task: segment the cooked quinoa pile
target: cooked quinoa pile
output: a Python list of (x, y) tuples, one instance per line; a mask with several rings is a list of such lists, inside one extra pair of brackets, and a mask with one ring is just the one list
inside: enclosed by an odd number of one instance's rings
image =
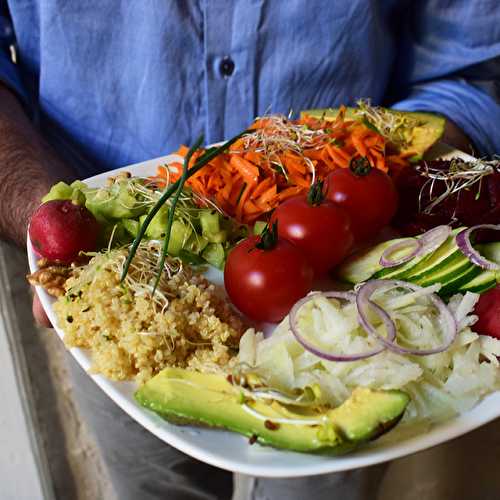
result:
[(119, 249), (96, 255), (87, 265), (76, 269), (65, 285), (66, 292), (54, 305), (59, 324), (65, 332), (64, 340), (67, 346), (90, 349), (92, 357), (92, 371), (116, 380), (134, 379), (142, 384), (167, 366), (188, 367), (208, 372), (220, 371), (230, 363), (246, 326), (215, 287), (200, 274), (172, 259), (167, 261), (167, 266), (153, 298), (152, 293), (158, 259), (159, 249), (157, 244), (150, 242), (141, 245), (124, 282), (120, 284), (120, 277), (127, 254), (126, 249)]

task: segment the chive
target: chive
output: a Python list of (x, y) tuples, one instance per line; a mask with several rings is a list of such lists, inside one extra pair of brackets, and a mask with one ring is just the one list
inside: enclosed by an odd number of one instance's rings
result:
[(168, 216), (165, 237), (160, 262), (158, 267), (158, 271), (152, 293), (154, 295), (161, 278), (162, 273), (167, 254), (175, 212), (176, 207), (181, 193), (188, 176), (189, 170), (189, 164), (192, 156), (200, 147), (203, 141), (203, 135), (200, 136), (186, 154), (183, 165), (183, 170), (175, 193), (168, 211)]
[[(128, 272), (131, 262), (133, 259), (149, 225), (154, 217), (160, 209), (176, 190), (180, 183), (180, 179), (174, 183), (171, 184), (153, 207), (146, 217), (139, 230), (139, 231), (132, 244), (122, 273), (121, 280), (124, 280)], [(188, 179), (202, 168), (210, 161), (224, 151), (241, 137), (248, 132), (244, 131), (226, 142), (218, 148), (210, 148), (199, 158), (195, 164), (189, 171), (187, 177)]]

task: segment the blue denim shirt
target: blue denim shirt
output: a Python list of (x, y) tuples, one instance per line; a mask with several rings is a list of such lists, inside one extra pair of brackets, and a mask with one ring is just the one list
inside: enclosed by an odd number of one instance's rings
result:
[[(166, 154), (203, 132), (208, 143), (232, 136), (247, 126), (255, 116), (269, 112), (278, 113), (353, 103), (359, 97), (370, 97), (374, 103), (390, 104), (400, 109), (439, 111), (454, 120), (471, 138), (482, 153), (500, 152), (500, 108), (490, 84), (497, 78), (500, 49), (500, 3), (496, 0), (227, 0), (0, 0), (4, 38), (0, 58), (0, 78), (18, 92), (49, 141), (79, 169), (81, 176)], [(17, 47), (17, 65), (10, 62), (7, 6)], [(482, 85), (483, 67), (489, 68), (489, 84)]]

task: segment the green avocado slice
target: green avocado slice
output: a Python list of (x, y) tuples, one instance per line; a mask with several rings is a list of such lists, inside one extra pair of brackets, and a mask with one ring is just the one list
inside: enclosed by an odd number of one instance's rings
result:
[(409, 401), (409, 397), (401, 391), (375, 391), (365, 388), (356, 388), (350, 399), (336, 409), (300, 408), (282, 404), (274, 400), (249, 399), (243, 395), (240, 388), (232, 384), (222, 375), (193, 372), (178, 368), (167, 368), (143, 385), (134, 395), (140, 404), (172, 422), (224, 428), (244, 435), (262, 444), (302, 452), (337, 454), (351, 450), (358, 444), (377, 437), (391, 429), (401, 419)]
[[(421, 160), (425, 152), (441, 138), (444, 132), (446, 120), (443, 116), (431, 113), (423, 112), (410, 112), (395, 110), (384, 108), (377, 108), (399, 120), (400, 124), (391, 134), (378, 129), (377, 130), (395, 145), (399, 145), (399, 152), (402, 154), (411, 154), (410, 161), (417, 161)], [(334, 120), (338, 115), (339, 109), (333, 108), (328, 109), (316, 109), (306, 110), (301, 112), (301, 117), (308, 116), (315, 118), (322, 118), (328, 120)], [(376, 128), (376, 123), (365, 117), (358, 108), (347, 107), (346, 110), (346, 118), (358, 120), (366, 120), (369, 125)]]

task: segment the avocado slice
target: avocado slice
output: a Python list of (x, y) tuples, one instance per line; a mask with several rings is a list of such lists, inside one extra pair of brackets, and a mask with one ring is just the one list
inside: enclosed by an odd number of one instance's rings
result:
[(401, 419), (409, 401), (409, 396), (400, 391), (375, 391), (365, 388), (357, 388), (346, 402), (336, 409), (292, 407), (273, 400), (250, 399), (243, 394), (240, 387), (232, 384), (223, 375), (194, 372), (178, 368), (167, 368), (143, 385), (135, 394), (136, 401), (173, 423), (195, 424), (228, 429), (242, 434), (262, 444), (302, 452), (337, 454), (351, 450), (358, 444), (377, 437), (391, 429)]
[[(374, 109), (378, 110), (382, 113), (386, 113), (394, 119), (399, 125), (389, 131), (382, 130), (378, 128), (376, 123), (359, 108), (348, 107), (345, 114), (346, 118), (357, 120), (366, 121), (367, 125), (375, 128), (391, 142), (398, 147), (400, 153), (412, 155), (409, 159), (414, 162), (421, 160), (425, 152), (441, 138), (444, 132), (446, 120), (443, 116), (431, 113), (423, 112), (408, 112), (379, 107)], [(306, 110), (301, 112), (301, 117), (309, 116), (315, 118), (330, 120), (336, 119), (340, 110), (335, 108), (328, 109), (316, 109)]]

